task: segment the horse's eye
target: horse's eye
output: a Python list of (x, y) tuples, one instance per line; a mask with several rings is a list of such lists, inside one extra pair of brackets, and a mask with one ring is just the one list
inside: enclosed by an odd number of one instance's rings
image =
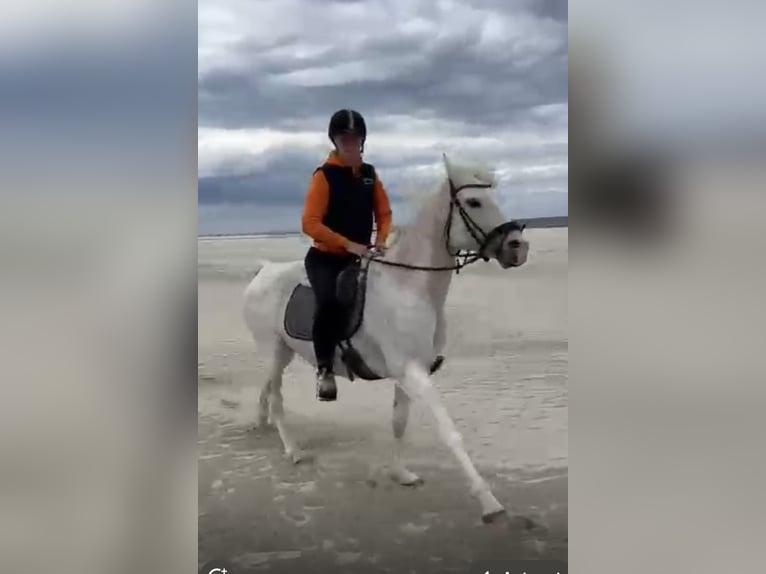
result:
[(477, 199), (473, 198), (472, 198), (466, 201), (467, 206), (473, 208), (477, 208), (481, 207), (481, 201)]

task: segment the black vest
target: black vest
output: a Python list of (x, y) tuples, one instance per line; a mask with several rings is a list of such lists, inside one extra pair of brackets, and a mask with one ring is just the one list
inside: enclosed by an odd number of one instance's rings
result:
[(355, 177), (350, 167), (326, 164), (316, 169), (323, 171), (329, 187), (329, 200), (327, 210), (322, 222), (329, 228), (350, 240), (365, 245), (370, 245), (373, 229), (374, 191), (376, 174), (373, 166), (366, 163), (362, 164), (359, 177)]

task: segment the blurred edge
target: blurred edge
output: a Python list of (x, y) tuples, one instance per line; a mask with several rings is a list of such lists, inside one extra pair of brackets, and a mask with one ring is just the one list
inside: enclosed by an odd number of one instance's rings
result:
[(759, 4), (712, 5), (583, 2), (570, 5), (570, 511), (570, 571), (576, 574), (605, 573), (761, 571), (764, 502), (759, 490), (766, 473), (762, 452), (764, 388), (766, 307), (761, 302), (766, 289), (764, 218), (766, 214), (766, 122), (756, 102), (766, 84), (753, 71), (749, 47), (764, 44), (754, 23), (764, 10)]
[(39, 572), (113, 574), (153, 571), (186, 573), (196, 571), (196, 383), (196, 181), (196, 5), (111, 2), (107, 5), (86, 1), (62, 8), (42, 2), (24, 4), (24, 10), (6, 12), (0, 46), (0, 320), (0, 361), (3, 383), (0, 401), (0, 572)]

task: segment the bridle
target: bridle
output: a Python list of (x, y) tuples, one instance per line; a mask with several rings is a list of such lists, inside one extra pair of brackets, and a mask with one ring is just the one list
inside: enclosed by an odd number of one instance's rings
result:
[[(504, 236), (514, 231), (524, 231), (525, 225), (513, 220), (507, 221), (495, 227), (487, 233), (473, 220), (458, 199), (458, 193), (464, 189), (471, 188), (486, 189), (491, 188), (492, 184), (466, 184), (459, 187), (455, 186), (451, 178), (447, 178), (450, 189), (450, 201), (449, 212), (445, 226), (444, 233), (447, 251), (456, 261), (455, 265), (439, 267), (421, 266), (383, 260), (379, 254), (369, 256), (369, 260), (385, 265), (413, 270), (434, 271), (454, 271), (458, 273), (463, 268), (481, 259), (485, 261), (490, 260), (486, 253), (490, 245), (499, 237)], [(469, 233), (479, 247), (478, 251), (464, 250), (452, 251), (450, 244), (450, 235), (453, 215), (456, 208)]]

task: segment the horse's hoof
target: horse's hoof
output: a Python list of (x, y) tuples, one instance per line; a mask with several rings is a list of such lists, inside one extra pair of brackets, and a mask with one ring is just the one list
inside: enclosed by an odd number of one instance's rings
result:
[(424, 485), (425, 481), (420, 477), (415, 475), (413, 478), (400, 479), (400, 480), (396, 481), (402, 486), (413, 488), (419, 487)]
[(507, 512), (503, 509), (501, 509), (482, 515), (482, 522), (485, 524), (491, 524), (503, 522), (507, 523), (508, 519)]
[(398, 470), (390, 472), (390, 478), (395, 482), (402, 486), (411, 487), (418, 487), (424, 485), (425, 481), (417, 475), (409, 471)]
[(509, 527), (514, 529), (528, 531), (534, 531), (541, 534), (545, 532), (546, 530), (545, 526), (529, 517), (520, 515), (517, 515), (509, 519)]
[(518, 532), (525, 532), (536, 531), (540, 534), (546, 529), (539, 523), (526, 516), (520, 515), (509, 516), (505, 510), (499, 510), (483, 516), (482, 521), (486, 524), (502, 524), (508, 530)]
[(287, 456), (292, 463), (296, 465), (303, 463), (309, 463), (314, 461), (314, 456), (310, 453), (302, 450), (298, 450), (287, 454)]

